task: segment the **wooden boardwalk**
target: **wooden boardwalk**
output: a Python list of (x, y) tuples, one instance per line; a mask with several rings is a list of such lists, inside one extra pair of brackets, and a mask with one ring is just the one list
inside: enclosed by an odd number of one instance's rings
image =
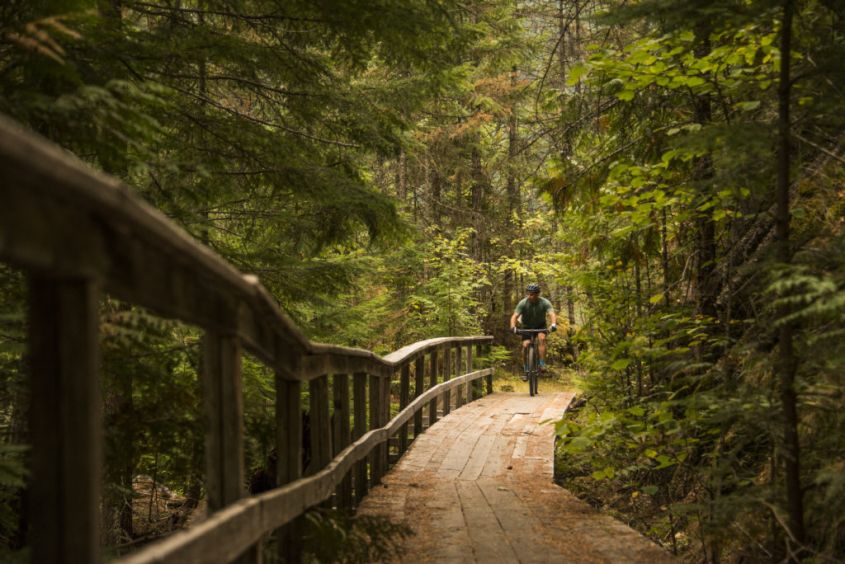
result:
[(571, 394), (547, 394), (532, 398), (526, 394), (496, 393), (474, 402), (440, 420), (416, 440), (408, 452), (385, 477), (383, 484), (370, 493), (358, 511), (363, 514), (386, 515), (393, 521), (406, 523), (417, 533), (406, 542), (402, 562), (612, 562), (672, 562), (672, 557), (638, 533), (614, 519), (600, 513), (553, 483), (553, 426), (541, 422), (560, 418), (571, 399)]

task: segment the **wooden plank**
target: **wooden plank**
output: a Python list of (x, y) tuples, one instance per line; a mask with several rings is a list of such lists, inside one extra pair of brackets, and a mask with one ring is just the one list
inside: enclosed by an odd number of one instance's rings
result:
[[(367, 432), (367, 395), (366, 397), (367, 375), (364, 373), (355, 373), (353, 379), (353, 400), (354, 422), (352, 436), (354, 442), (358, 440)], [(354, 473), (354, 489), (356, 504), (360, 502), (366, 494), (368, 490), (368, 467), (367, 460), (363, 459), (355, 466)]]
[[(378, 377), (370, 375), (368, 384), (369, 398), (369, 413), (370, 429), (373, 430), (380, 428), (382, 424), (380, 420), (381, 415), (382, 391), (382, 387)], [(370, 486), (374, 487), (379, 484), (384, 473), (382, 464), (383, 456), (378, 445), (370, 455)]]
[[(276, 391), (275, 418), (276, 422), (277, 476), (277, 483), (280, 487), (302, 477), (302, 437), (301, 382), (285, 380), (278, 372), (275, 379)], [(279, 529), (276, 534), (277, 555), (279, 561), (291, 563), (300, 562), (302, 548), (300, 528), (301, 523), (291, 522)]]
[(30, 441), (32, 445), (29, 502), (31, 558), (33, 562), (99, 562), (101, 558), (98, 524), (102, 466), (102, 421), (99, 372), (98, 285), (90, 280), (54, 280), (33, 276), (29, 280), (29, 346), (31, 369)]
[[(333, 396), (334, 402), (333, 423), (333, 456), (336, 456), (351, 443), (350, 414), (349, 377), (344, 374), (338, 374), (333, 377)], [(338, 509), (352, 509), (352, 475), (347, 472), (337, 489), (336, 496)]]
[[(472, 553), (478, 562), (494, 562), (502, 564), (509, 563), (517, 564), (521, 561), (514, 549), (508, 534), (503, 529), (495, 513), (477, 484), (473, 481), (466, 481), (460, 480), (455, 482), (468, 533), (471, 541)], [(537, 548), (542, 551), (542, 546)]]
[[(430, 353), (430, 370), (429, 374), (430, 380), (429, 389), (433, 388), (437, 386), (438, 366), (438, 349), (432, 349)], [(437, 420), (437, 399), (436, 397), (430, 401), (429, 408), (429, 413), (428, 424), (430, 428)]]
[[(424, 387), (425, 355), (419, 355), (415, 361), (415, 387), (414, 396), (416, 400), (424, 391)], [(414, 423), (414, 439), (423, 432), (423, 416), (422, 411), (415, 412)]]
[(206, 490), (210, 511), (217, 511), (245, 496), (244, 484), (243, 407), (241, 367), (241, 349), (237, 338), (232, 335), (226, 335), (208, 330), (202, 339), (202, 354), (201, 375), (205, 424)]
[[(399, 402), (400, 410), (404, 409), (409, 404), (410, 398), (410, 362), (402, 365), (400, 373), (400, 395)], [(407, 423), (400, 428), (399, 437), (399, 452), (400, 456), (405, 453), (408, 447), (408, 427)]]

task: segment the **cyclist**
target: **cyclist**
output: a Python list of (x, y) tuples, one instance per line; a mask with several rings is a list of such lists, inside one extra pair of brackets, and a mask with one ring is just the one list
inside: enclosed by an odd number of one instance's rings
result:
[[(517, 321), (521, 319), (522, 326), (526, 329), (544, 329), (548, 327), (550, 331), (557, 331), (556, 315), (550, 301), (540, 296), (540, 286), (536, 284), (529, 284), (526, 289), (527, 296), (518, 303), (510, 320), (510, 328), (512, 332), (517, 333)], [(541, 371), (545, 370), (546, 334), (541, 332), (538, 336), (539, 342), (539, 367)], [(525, 368), (521, 379), (527, 380), (527, 373), (529, 369), (527, 365), (527, 351), (531, 341), (530, 335), (523, 335), (522, 346), (522, 355)], [(550, 323), (547, 327), (547, 316)]]

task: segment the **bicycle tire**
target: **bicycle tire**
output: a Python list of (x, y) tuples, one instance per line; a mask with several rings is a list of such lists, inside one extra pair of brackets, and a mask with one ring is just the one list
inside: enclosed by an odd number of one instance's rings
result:
[(537, 360), (535, 347), (532, 343), (528, 350), (528, 376), (529, 392), (530, 396), (535, 396), (537, 366), (536, 367)]
[(540, 372), (539, 363), (539, 340), (535, 338), (534, 347), (534, 359), (535, 359), (533, 371), (532, 386), (532, 391), (531, 395), (538, 395), (538, 384)]

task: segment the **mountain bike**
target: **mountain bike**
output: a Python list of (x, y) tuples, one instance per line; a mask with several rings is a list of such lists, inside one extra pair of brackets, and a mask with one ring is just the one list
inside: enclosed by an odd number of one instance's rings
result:
[(527, 353), (527, 367), (526, 374), (529, 385), (529, 390), (530, 396), (538, 395), (538, 381), (540, 372), (539, 363), (539, 340), (537, 336), (541, 333), (550, 333), (549, 329), (517, 329), (515, 334), (522, 335), (528, 335), (531, 341)]

